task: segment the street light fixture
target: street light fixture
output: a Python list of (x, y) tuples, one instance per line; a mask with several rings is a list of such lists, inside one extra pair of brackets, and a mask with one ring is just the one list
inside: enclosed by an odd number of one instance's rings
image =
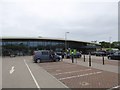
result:
[(65, 51), (67, 48), (67, 34), (70, 32), (65, 32)]

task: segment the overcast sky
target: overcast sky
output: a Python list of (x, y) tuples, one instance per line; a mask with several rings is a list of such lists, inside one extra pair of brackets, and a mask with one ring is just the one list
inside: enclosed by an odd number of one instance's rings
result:
[(98, 2), (95, 0), (89, 0), (89, 3), (87, 0), (83, 1), (79, 0), (1, 0), (0, 3), (0, 18), (2, 22), (1, 23), (0, 28), (2, 32), (1, 36), (6, 37), (10, 36), (25, 37), (39, 37), (37, 36), (56, 38), (65, 38), (65, 32), (69, 32), (71, 33), (67, 34), (67, 39), (77, 40), (84, 41), (95, 41), (93, 40), (102, 41), (109, 41), (111, 38), (111, 41), (117, 41), (118, 39), (118, 5), (117, 0), (98, 0)]

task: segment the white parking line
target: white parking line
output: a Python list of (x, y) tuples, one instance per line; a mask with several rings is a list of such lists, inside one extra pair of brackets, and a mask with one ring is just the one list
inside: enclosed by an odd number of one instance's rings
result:
[[(68, 87), (63, 83), (57, 79), (52, 75), (45, 70), (46, 74), (47, 73), (53, 78), (60, 83), (61, 83), (65, 88), (70, 88)], [(45, 69), (43, 67), (40, 68)], [(70, 89), (68, 89), (68, 90), (69, 90)]]
[(119, 88), (120, 88), (120, 85), (113, 87), (109, 89), (106, 90), (113, 90)]
[[(63, 67), (66, 68), (77, 67), (75, 66), (71, 66), (69, 65), (67, 66), (67, 65)], [(43, 67), (48, 70), (58, 68), (60, 67), (57, 67), (47, 68)]]
[(28, 69), (35, 83), (38, 89), (39, 88), (40, 90), (40, 86), (39, 86), (37, 81), (34, 76), (27, 63), (25, 59), (24, 58), (24, 62)]
[(99, 74), (103, 72), (92, 72), (94, 73), (89, 73), (80, 75), (67, 77), (63, 78), (59, 78), (58, 80), (62, 80), (75, 78), (80, 77), (86, 76)]
[[(45, 68), (50, 68), (57, 67), (61, 66), (59, 67), (63, 66), (67, 66), (64, 64), (62, 65), (55, 65), (45, 66)], [(67, 65), (68, 65), (68, 64), (67, 63)]]
[(115, 88), (119, 88), (120, 86), (114, 86), (116, 87), (112, 87)]
[(80, 70), (68, 72), (66, 72), (54, 74), (52, 75), (56, 75), (67, 74), (78, 72), (85, 71), (90, 71), (92, 69), (87, 69), (83, 70)]
[(15, 67), (13, 65), (11, 69), (9, 72), (11, 74), (15, 71)]

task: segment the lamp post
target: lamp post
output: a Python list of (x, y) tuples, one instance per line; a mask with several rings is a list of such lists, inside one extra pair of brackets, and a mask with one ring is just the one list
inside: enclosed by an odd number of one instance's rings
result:
[(109, 41), (110, 45), (109, 48), (111, 48), (111, 38), (113, 37), (109, 37)]
[(65, 32), (65, 51), (67, 48), (67, 34), (70, 32)]

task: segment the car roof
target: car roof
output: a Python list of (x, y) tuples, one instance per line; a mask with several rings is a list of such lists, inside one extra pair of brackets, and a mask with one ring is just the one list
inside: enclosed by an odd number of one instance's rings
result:
[(34, 53), (39, 52), (49, 52), (49, 50), (38, 50), (33, 52), (36, 52)]

